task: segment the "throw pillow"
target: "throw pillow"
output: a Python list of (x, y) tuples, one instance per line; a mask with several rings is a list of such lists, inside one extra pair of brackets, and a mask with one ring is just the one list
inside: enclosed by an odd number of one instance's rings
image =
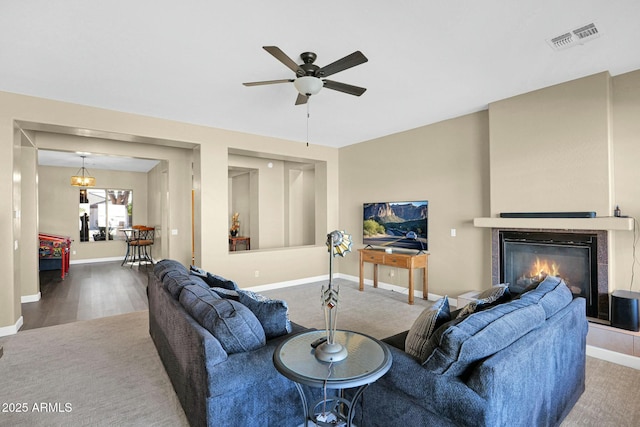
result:
[(237, 301), (239, 301), (239, 294), (237, 291), (219, 287), (211, 287), (210, 289), (217, 293), (220, 297), (230, 299)]
[(206, 279), (207, 273), (208, 272), (199, 267), (192, 265), (191, 266), (190, 264), (189, 269), (190, 274), (198, 276), (202, 278), (202, 279)]
[(447, 296), (445, 296), (424, 310), (412, 325), (407, 335), (405, 342), (405, 352), (419, 360), (423, 364), (429, 355), (427, 343), (435, 330), (440, 326), (450, 320), (450, 309)]
[(212, 334), (220, 343), (225, 351), (229, 354), (251, 351), (263, 347), (266, 342), (264, 331), (255, 315), (246, 307), (235, 301), (221, 298), (213, 291), (209, 289), (205, 290), (196, 285), (185, 286), (180, 296), (180, 302), (188, 313), (200, 324)]
[(231, 290), (237, 290), (238, 288), (237, 284), (233, 281), (227, 279), (217, 275), (212, 274), (206, 271), (199, 267), (194, 266), (190, 266), (190, 274), (198, 276), (202, 278), (210, 287), (223, 288)]
[(233, 281), (227, 279), (220, 276), (209, 273), (207, 273), (207, 278), (204, 280), (212, 287), (216, 287), (223, 288), (231, 290), (238, 290), (239, 288), (237, 284)]
[(265, 332), (267, 339), (276, 337), (287, 334), (291, 332), (291, 325), (288, 310), (288, 306), (286, 302), (282, 300), (274, 300), (253, 292), (239, 289), (237, 291), (240, 303), (248, 307), (259, 320)]
[(507, 284), (498, 284), (489, 289), (486, 290), (479, 294), (475, 301), (473, 301), (468, 304), (458, 313), (457, 318), (462, 318), (470, 314), (486, 309), (510, 299), (510, 295)]

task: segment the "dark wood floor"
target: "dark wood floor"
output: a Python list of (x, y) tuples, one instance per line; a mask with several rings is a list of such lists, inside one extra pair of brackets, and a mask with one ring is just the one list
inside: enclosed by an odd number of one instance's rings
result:
[(70, 266), (69, 274), (62, 281), (59, 270), (40, 272), (41, 301), (22, 304), (23, 325), (21, 331), (31, 329), (127, 313), (148, 309), (148, 302), (146, 293), (147, 277), (147, 270), (143, 267), (120, 266), (120, 262), (108, 262), (89, 264), (75, 264)]

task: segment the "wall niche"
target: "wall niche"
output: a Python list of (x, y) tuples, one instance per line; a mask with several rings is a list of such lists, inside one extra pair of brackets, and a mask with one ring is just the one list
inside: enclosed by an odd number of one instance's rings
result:
[[(311, 245), (315, 245), (319, 231), (326, 229), (326, 224), (318, 224), (316, 217), (317, 205), (324, 200), (326, 205), (326, 163), (308, 159), (292, 158), (261, 153), (252, 153), (236, 150), (228, 150), (228, 229), (231, 229), (233, 215), (237, 213), (239, 222), (238, 236), (250, 237), (250, 250), (284, 248)], [(245, 248), (239, 246), (240, 253)]]

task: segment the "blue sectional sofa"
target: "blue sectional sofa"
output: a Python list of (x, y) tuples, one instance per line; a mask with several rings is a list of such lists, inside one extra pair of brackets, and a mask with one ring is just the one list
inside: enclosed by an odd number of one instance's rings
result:
[[(414, 329), (383, 340), (391, 347), (393, 363), (387, 374), (369, 386), (357, 404), (354, 424), (360, 427), (455, 426), (558, 426), (583, 392), (585, 385), (586, 308), (584, 298), (574, 298), (562, 280), (548, 277), (535, 289), (508, 301), (504, 297), (489, 304), (484, 300), (477, 300), (472, 307), (450, 313), (446, 298), (429, 309), (436, 312), (426, 323), (430, 332), (420, 346), (406, 338)], [(294, 384), (275, 370), (272, 360), (274, 349), (285, 338), (306, 328), (289, 322), (286, 316), (286, 302), (264, 301), (253, 293), (238, 289), (234, 282), (200, 271), (190, 271), (176, 261), (162, 260), (149, 275), (149, 326), (151, 336), (191, 426), (272, 426), (295, 427), (302, 425), (301, 401)], [(321, 390), (306, 390), (317, 399)], [(421, 358), (412, 353), (416, 347), (422, 352)], [(411, 342), (409, 352), (405, 352), (406, 342)]]
[(521, 295), (517, 298), (442, 324), (428, 339), (426, 361), (418, 360), (404, 351), (407, 332), (385, 339), (392, 349), (393, 365), (387, 374), (369, 387), (364, 394), (355, 419), (356, 424), (368, 427), (413, 426), (558, 426), (572, 408), (585, 389), (585, 376), (587, 323), (584, 297), (574, 299), (562, 279), (547, 277), (537, 288)]
[[(174, 260), (163, 260), (156, 264), (153, 272), (149, 272), (148, 288), (149, 306), (149, 328), (150, 334), (191, 426), (225, 427), (230, 426), (296, 426), (302, 424), (302, 414), (299, 395), (294, 384), (276, 371), (272, 361), (273, 353), (277, 345), (290, 334), (306, 329), (282, 318), (282, 310), (287, 305), (277, 301), (262, 301), (252, 293), (239, 291), (233, 282), (211, 275), (199, 276)], [(251, 306), (255, 313), (248, 313), (247, 306)], [(245, 304), (238, 303), (241, 297)]]

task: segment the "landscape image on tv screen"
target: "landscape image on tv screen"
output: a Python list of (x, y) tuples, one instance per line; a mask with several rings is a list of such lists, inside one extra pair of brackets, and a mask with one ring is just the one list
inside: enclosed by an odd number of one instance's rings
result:
[(428, 201), (414, 201), (412, 202), (399, 202), (367, 203), (363, 204), (363, 243), (366, 245), (407, 249), (414, 249), (420, 251), (428, 251)]

